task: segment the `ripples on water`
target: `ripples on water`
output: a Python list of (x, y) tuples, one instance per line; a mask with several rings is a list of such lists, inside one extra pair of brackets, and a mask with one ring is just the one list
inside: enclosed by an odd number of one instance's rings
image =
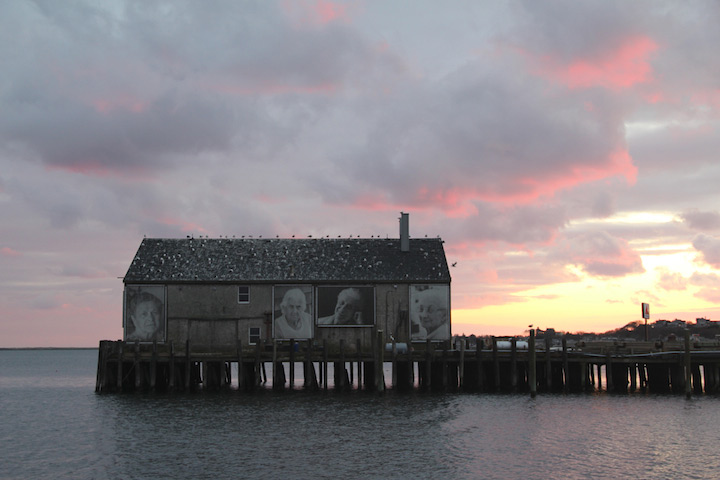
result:
[(585, 395), (540, 395), (533, 400), (524, 395), (392, 393), (285, 392), (166, 394), (95, 395), (96, 350), (76, 351), (0, 351), (0, 410), (3, 420), (0, 435), (0, 478), (514, 478), (716, 478), (720, 462), (714, 451), (720, 433), (720, 397), (701, 397), (591, 394)]

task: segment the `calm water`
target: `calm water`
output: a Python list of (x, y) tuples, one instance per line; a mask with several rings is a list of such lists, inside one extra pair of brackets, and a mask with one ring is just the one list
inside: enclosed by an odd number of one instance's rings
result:
[(522, 395), (326, 392), (252, 393), (140, 394), (98, 395), (94, 393), (97, 350), (56, 350), (52, 351), (0, 351), (0, 478), (42, 479), (264, 478), (578, 478), (712, 479), (720, 477), (720, 457), (716, 451), (720, 434), (720, 397), (649, 396), (644, 394), (622, 395), (541, 395), (534, 399)]

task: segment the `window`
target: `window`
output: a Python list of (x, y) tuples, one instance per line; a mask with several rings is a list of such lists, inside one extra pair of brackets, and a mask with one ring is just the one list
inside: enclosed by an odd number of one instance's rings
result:
[(259, 327), (250, 327), (248, 332), (249, 342), (250, 345), (256, 345), (260, 340), (261, 332), (261, 328)]
[(250, 287), (248, 286), (239, 286), (238, 289), (238, 303), (249, 303), (250, 299)]

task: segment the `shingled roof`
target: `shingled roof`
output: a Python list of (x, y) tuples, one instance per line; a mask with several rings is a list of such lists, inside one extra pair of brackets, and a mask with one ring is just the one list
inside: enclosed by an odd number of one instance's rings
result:
[(146, 238), (142, 242), (124, 278), (124, 283), (171, 283), (294, 282), (335, 283), (416, 282), (449, 283), (451, 279), (441, 239), (410, 239), (410, 249), (406, 252), (401, 251), (399, 239), (236, 239), (220, 238), (156, 239)]

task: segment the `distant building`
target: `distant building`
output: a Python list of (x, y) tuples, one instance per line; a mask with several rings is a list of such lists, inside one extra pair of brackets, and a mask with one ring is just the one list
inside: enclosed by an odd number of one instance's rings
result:
[(680, 327), (683, 328), (687, 326), (686, 322), (684, 320), (678, 319), (676, 319), (671, 322), (670, 322), (672, 326), (676, 327)]
[(696, 318), (696, 326), (701, 327), (709, 327), (717, 323), (705, 318)]
[(126, 341), (183, 343), (189, 339), (194, 345), (215, 346), (257, 343), (261, 340), (310, 339), (335, 343), (342, 339), (351, 346), (359, 340), (366, 346), (373, 341), (378, 330), (384, 330), (386, 339), (400, 342), (451, 339), (450, 275), (442, 240), (438, 238), (409, 238), (407, 214), (402, 214), (400, 239), (361, 238), (279, 239), (223, 238), (143, 239), (124, 279), (124, 337)]

